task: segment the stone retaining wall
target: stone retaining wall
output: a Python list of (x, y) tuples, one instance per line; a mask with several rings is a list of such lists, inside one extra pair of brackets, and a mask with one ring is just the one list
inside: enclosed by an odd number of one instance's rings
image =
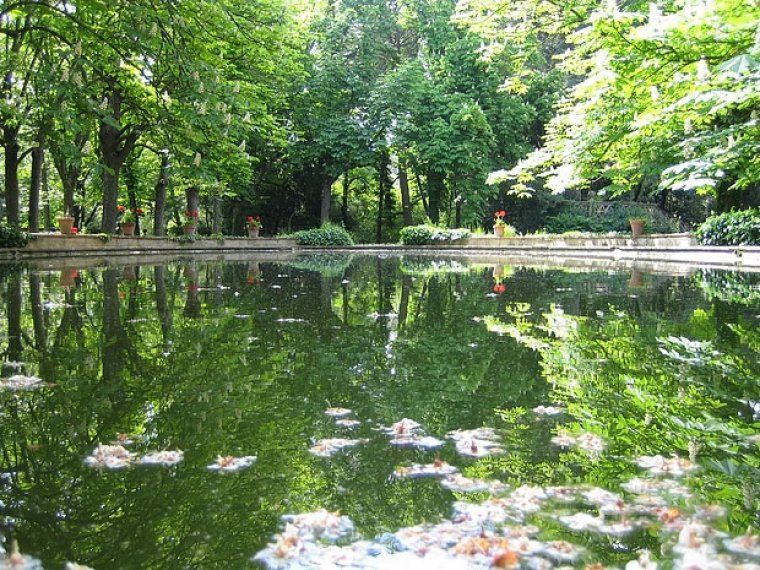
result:
[(96, 256), (102, 258), (164, 254), (168, 255), (241, 254), (260, 252), (296, 252), (423, 253), (431, 254), (507, 256), (511, 259), (529, 264), (536, 260), (547, 263), (563, 260), (607, 260), (624, 264), (637, 263), (684, 264), (695, 267), (701, 266), (760, 271), (760, 247), (727, 247), (699, 246), (689, 234), (647, 235), (637, 239), (621, 236), (523, 236), (511, 238), (497, 238), (493, 236), (477, 236), (461, 242), (409, 247), (394, 244), (366, 245), (332, 248), (299, 247), (292, 238), (246, 238), (228, 237), (221, 239), (200, 238), (191, 242), (176, 238), (107, 236), (89, 235), (66, 236), (58, 234), (34, 234), (28, 246), (20, 250), (0, 250), (0, 260), (65, 258)]
[(150, 236), (140, 237), (88, 235), (31, 234), (29, 243), (25, 248), (18, 250), (0, 250), (0, 259), (22, 259), (66, 256), (70, 257), (100, 255), (130, 255), (180, 252), (184, 253), (199, 252), (235, 252), (284, 250), (291, 251), (296, 248), (296, 240), (283, 238), (248, 238), (226, 237), (221, 239), (199, 238), (193, 241), (185, 241), (181, 238), (166, 238)]

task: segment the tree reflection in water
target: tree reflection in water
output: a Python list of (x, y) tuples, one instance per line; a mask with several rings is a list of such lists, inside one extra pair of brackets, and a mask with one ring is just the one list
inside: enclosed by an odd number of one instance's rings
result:
[[(388, 480), (398, 466), (430, 463), (437, 455), (470, 477), (540, 485), (583, 481), (614, 489), (639, 471), (632, 460), (638, 455), (693, 454), (701, 469), (687, 479), (700, 495), (729, 507), (727, 526), (735, 531), (752, 524), (758, 509), (758, 453), (749, 438), (758, 429), (751, 403), (758, 393), (756, 308), (720, 292), (735, 290), (707, 274), (676, 278), (641, 273), (572, 273), (423, 258), (301, 257), (294, 262), (190, 263), (137, 268), (76, 269), (77, 275), (0, 265), (3, 377), (21, 370), (56, 386), (23, 394), (0, 393), (1, 533), (54, 568), (71, 559), (98, 568), (240, 567), (269, 541), (282, 514), (326, 508), (348, 514), (365, 537), (450, 515), (453, 494), (433, 480)], [(452, 443), (437, 451), (391, 446), (375, 426), (392, 424), (405, 416), (423, 424), (427, 434), (441, 438), (451, 430), (491, 426), (503, 432), (504, 454), (476, 459), (458, 456)], [(116, 472), (90, 470), (82, 461), (100, 443), (107, 443), (130, 433), (134, 450), (183, 449), (185, 461), (169, 469), (134, 468)], [(607, 446), (597, 459), (578, 449), (563, 450), (550, 442), (559, 432), (600, 434)], [(328, 459), (307, 452), (317, 439), (368, 438), (368, 442)], [(250, 468), (226, 476), (206, 469), (219, 456), (258, 456)], [(363, 423), (347, 430), (323, 413), (330, 406), (349, 407)], [(564, 414), (538, 417), (533, 407), (562, 404)], [(607, 560), (618, 560), (609, 543), (593, 545)], [(504, 285), (503, 294), (493, 295), (494, 278)], [(550, 531), (559, 537), (567, 533), (555, 524)], [(637, 546), (656, 547), (651, 536)], [(742, 274), (742, 286), (758, 284)]]

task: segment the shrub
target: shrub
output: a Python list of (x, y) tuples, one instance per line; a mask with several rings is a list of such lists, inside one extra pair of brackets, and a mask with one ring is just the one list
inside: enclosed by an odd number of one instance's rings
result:
[(28, 234), (17, 228), (0, 225), (0, 248), (12, 248), (16, 249), (25, 247), (28, 244), (29, 240)]
[(323, 227), (299, 231), (292, 235), (299, 245), (308, 246), (346, 246), (353, 245), (354, 241), (350, 233), (344, 227), (333, 224), (325, 224)]
[(419, 225), (417, 226), (406, 226), (400, 230), (400, 242), (404, 245), (424, 245), (430, 243), (432, 239), (433, 233), (436, 229), (434, 226)]
[(696, 231), (696, 236), (699, 243), (705, 245), (760, 245), (760, 210), (756, 209), (733, 211), (709, 217)]
[(470, 237), (471, 233), (468, 229), (464, 228), (449, 229), (436, 227), (429, 225), (421, 225), (417, 226), (407, 226), (401, 229), (400, 234), (400, 242), (404, 245), (425, 245), (443, 242), (462, 240)]

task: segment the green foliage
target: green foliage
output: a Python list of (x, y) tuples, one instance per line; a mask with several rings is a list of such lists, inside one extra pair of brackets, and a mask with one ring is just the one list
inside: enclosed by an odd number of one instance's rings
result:
[(308, 246), (330, 247), (331, 246), (349, 246), (354, 244), (353, 238), (349, 232), (341, 226), (333, 224), (326, 224), (321, 227), (297, 232), (293, 235), (299, 245)]
[(750, 209), (741, 211), (733, 211), (709, 217), (697, 230), (696, 236), (699, 243), (705, 245), (760, 245), (760, 209)]
[(177, 236), (173, 236), (169, 239), (174, 242), (185, 245), (186, 244), (191, 244), (200, 239), (196, 233), (183, 233)]
[[(559, 66), (573, 79), (555, 117), (549, 122), (543, 147), (532, 153), (516, 168), (496, 174), (491, 181), (514, 180), (513, 192), (546, 189), (558, 193), (607, 181), (606, 193), (614, 195), (634, 191), (658, 194), (667, 190), (716, 195), (719, 200), (728, 193), (751, 190), (760, 179), (760, 127), (753, 112), (760, 101), (760, 48), (756, 34), (760, 5), (744, 0), (721, 0), (705, 3), (587, 2), (545, 3), (538, 0), (517, 0), (494, 18), (490, 0), (472, 0), (465, 12), (466, 20), (482, 34), (491, 33), (497, 46), (507, 50), (516, 44), (534, 48), (546, 33), (568, 47)], [(527, 57), (517, 81), (545, 71)], [(520, 27), (506, 24), (514, 21), (524, 22)]]
[(407, 226), (401, 229), (400, 234), (400, 242), (405, 245), (424, 245), (431, 242), (434, 231), (439, 230), (433, 226), (423, 225), (418, 226)]
[(3, 225), (0, 225), (0, 249), (5, 248), (10, 248), (17, 249), (25, 247), (29, 241), (29, 235), (16, 227), (11, 227)]
[(626, 233), (630, 231), (629, 219), (644, 219), (646, 231), (650, 233), (671, 233), (677, 229), (673, 221), (666, 216), (658, 212), (652, 213), (644, 209), (621, 204), (619, 207), (615, 206), (611, 207), (605, 215), (590, 215), (585, 211), (573, 208), (562, 210), (558, 214), (548, 217), (545, 222), (543, 228), (547, 233), (560, 234), (573, 231), (598, 233), (621, 232)]
[(452, 229), (442, 228), (430, 225), (421, 225), (417, 226), (407, 226), (401, 229), (400, 234), (400, 242), (404, 245), (427, 245), (445, 242), (456, 241), (469, 238), (472, 232), (465, 228)]

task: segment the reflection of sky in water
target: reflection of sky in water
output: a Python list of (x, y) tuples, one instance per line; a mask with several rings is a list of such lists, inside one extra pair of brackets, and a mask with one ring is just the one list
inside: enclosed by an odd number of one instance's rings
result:
[[(337, 559), (362, 565), (404, 565), (426, 549), (427, 564), (459, 563), (509, 566), (602, 563), (623, 567), (646, 549), (657, 559), (729, 564), (719, 557), (743, 548), (732, 540), (758, 521), (757, 382), (757, 277), (706, 271), (689, 277), (666, 277), (639, 272), (579, 273), (410, 258), (359, 258), (314, 256), (280, 264), (260, 262), (170, 264), (102, 270), (20, 271), (0, 266), (2, 379), (0, 386), (3, 474), (0, 492), (1, 535), (54, 568), (71, 559), (97, 568), (242, 567), (273, 540), (272, 561)], [(281, 521), (283, 514), (317, 512), (323, 508), (349, 518), (356, 536), (379, 540), (333, 550), (313, 535), (312, 519)], [(85, 464), (102, 443), (129, 460), (117, 470)], [(405, 434), (391, 431), (404, 417), (421, 424)], [(335, 417), (324, 410), (346, 407), (352, 413)]]

